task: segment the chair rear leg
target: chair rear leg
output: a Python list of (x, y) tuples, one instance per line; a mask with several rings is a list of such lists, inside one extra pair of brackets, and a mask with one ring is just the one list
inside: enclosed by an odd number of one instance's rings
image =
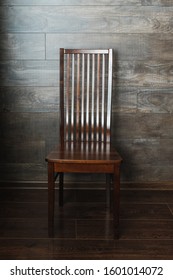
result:
[(114, 238), (119, 238), (119, 215), (120, 197), (120, 167), (118, 163), (117, 165), (115, 165), (113, 185), (113, 210), (114, 228)]
[(63, 183), (64, 179), (64, 175), (65, 174), (61, 173), (59, 175), (59, 206), (62, 207), (64, 203), (63, 194), (63, 189), (64, 181)]
[(111, 204), (111, 175), (110, 174), (106, 174), (106, 207), (109, 208), (110, 208)]
[(49, 237), (53, 237), (54, 233), (54, 201), (55, 193), (54, 195), (55, 189), (54, 172), (54, 164), (52, 162), (48, 162), (48, 235)]

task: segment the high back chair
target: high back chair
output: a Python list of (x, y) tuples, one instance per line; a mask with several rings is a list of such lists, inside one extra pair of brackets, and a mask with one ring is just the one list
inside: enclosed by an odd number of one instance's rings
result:
[(111, 112), (112, 90), (112, 72), (113, 56), (112, 49), (99, 50), (73, 49), (65, 49), (61, 48), (60, 51), (60, 142), (58, 147), (48, 155), (46, 159), (48, 163), (48, 233), (51, 238), (54, 234), (54, 200), (55, 180), (59, 174), (59, 205), (63, 207), (63, 173), (105, 173), (107, 178), (107, 203), (110, 200), (109, 193), (111, 182), (113, 186), (113, 206), (114, 228), (114, 236), (118, 238), (119, 212), (120, 173), (120, 165), (122, 160), (120, 156), (112, 146), (111, 139)]

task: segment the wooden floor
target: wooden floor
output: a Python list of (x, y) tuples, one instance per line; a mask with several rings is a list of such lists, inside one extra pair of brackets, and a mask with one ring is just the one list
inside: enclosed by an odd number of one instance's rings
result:
[(65, 190), (65, 204), (63, 209), (56, 208), (55, 235), (55, 239), (49, 239), (47, 235), (47, 189), (35, 188), (34, 184), (28, 189), (21, 188), (0, 189), (0, 259), (106, 259), (173, 259), (173, 191), (170, 189), (153, 190), (148, 188), (142, 190), (137, 188), (133, 189), (128, 188), (121, 191), (121, 205), (120, 236), (119, 240), (113, 240), (113, 232), (112, 215), (106, 207), (104, 200), (104, 190), (71, 189)]

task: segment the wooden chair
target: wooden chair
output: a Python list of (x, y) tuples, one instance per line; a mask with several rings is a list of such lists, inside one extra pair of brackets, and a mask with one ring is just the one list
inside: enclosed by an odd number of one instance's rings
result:
[[(107, 193), (109, 193), (111, 174), (113, 179), (113, 202), (114, 234), (118, 238), (119, 210), (120, 173), (120, 165), (122, 160), (118, 153), (113, 148), (111, 142), (111, 111), (112, 89), (112, 68), (113, 60), (112, 49), (98, 50), (72, 49), (65, 49), (61, 48), (60, 52), (60, 141), (59, 146), (47, 156), (48, 168), (48, 233), (51, 238), (54, 234), (54, 200), (55, 180), (59, 174), (59, 205), (63, 206), (63, 173), (103, 173), (107, 174)], [(109, 202), (109, 195), (107, 199)]]

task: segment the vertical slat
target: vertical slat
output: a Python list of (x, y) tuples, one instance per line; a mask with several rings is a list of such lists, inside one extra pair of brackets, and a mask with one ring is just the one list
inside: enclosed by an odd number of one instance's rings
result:
[(96, 55), (92, 54), (92, 94), (91, 99), (92, 97), (91, 104), (91, 139), (93, 142), (94, 138), (94, 98), (95, 82), (95, 56)]
[(71, 96), (72, 94), (71, 99), (71, 139), (73, 142), (74, 138), (74, 54), (72, 54), (72, 63), (71, 61), (72, 65), (71, 67), (72, 69), (72, 74), (71, 72), (72, 80), (72, 85)]
[(87, 58), (87, 87), (86, 91), (87, 95), (86, 100), (86, 139), (88, 142), (89, 138), (89, 104), (90, 100), (89, 95), (90, 87), (89, 89), (90, 79), (90, 56), (88, 53)]
[(111, 99), (112, 83), (112, 49), (109, 49), (108, 60), (108, 75), (109, 73), (108, 78), (108, 91), (107, 108), (107, 141), (110, 142), (110, 129), (111, 113)]
[(67, 73), (66, 78), (66, 96), (65, 94), (66, 102), (66, 123), (65, 127), (66, 125), (65, 132), (66, 136), (66, 140), (68, 140), (69, 136), (68, 137), (69, 132), (68, 134), (69, 122), (69, 89), (70, 73), (70, 58), (69, 54), (67, 54), (66, 69)]
[(60, 133), (61, 141), (61, 145), (63, 145), (64, 139), (64, 50), (62, 47), (60, 50)]
[(106, 121), (104, 121), (105, 109), (104, 111), (105, 105), (105, 56), (103, 53), (102, 58), (102, 106), (101, 121), (101, 125), (102, 127), (101, 132), (102, 130), (101, 135), (101, 140), (104, 141), (104, 124), (105, 126), (104, 122)]
[(99, 129), (100, 131), (99, 126), (99, 112), (100, 114), (99, 110), (100, 92), (100, 54), (98, 54), (97, 57), (97, 87), (96, 96), (97, 94), (96, 99), (96, 140), (99, 141)]
[(84, 85), (85, 87), (84, 82), (85, 74), (84, 76), (85, 65), (84, 54), (82, 54), (82, 95), (81, 100), (82, 98), (81, 103), (81, 139), (83, 142), (84, 138)]
[[(67, 69), (66, 73), (67, 76), (65, 81), (62, 72), (61, 75), (61, 86), (60, 84), (61, 92), (61, 100), (60, 105), (62, 109), (61, 112), (61, 131), (64, 131), (66, 136), (66, 140), (85, 140), (110, 141), (111, 111), (111, 102), (112, 80), (112, 50), (105, 51), (105, 49), (101, 55), (101, 51), (96, 54), (96, 52), (90, 52), (85, 55), (85, 51), (80, 53), (80, 51), (66, 50), (62, 49), (60, 61), (63, 61), (63, 56), (65, 52), (67, 56), (66, 64), (61, 66), (62, 68), (66, 65)], [(64, 101), (62, 97), (64, 94), (63, 90), (64, 82), (66, 83), (66, 92)], [(63, 115), (63, 107), (66, 107), (66, 115)], [(63, 105), (65, 100), (65, 106)], [(71, 131), (68, 129), (71, 128)]]
[(77, 84), (76, 95), (77, 93), (76, 100), (76, 140), (79, 140), (79, 126), (80, 116), (79, 118), (80, 110), (80, 56), (81, 55), (77, 54)]

